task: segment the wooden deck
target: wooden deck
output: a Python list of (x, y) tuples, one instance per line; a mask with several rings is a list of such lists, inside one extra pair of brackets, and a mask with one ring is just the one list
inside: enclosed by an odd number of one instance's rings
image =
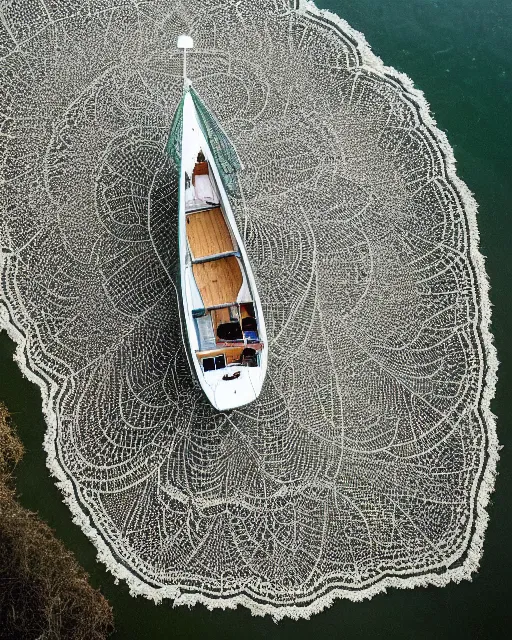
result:
[(217, 342), (218, 341), (217, 334), (217, 329), (220, 324), (226, 323), (230, 323), (230, 314), (228, 306), (220, 309), (210, 311), (210, 314), (212, 318), (212, 322)]
[(203, 351), (195, 352), (199, 360), (206, 357), (214, 357), (220, 355), (225, 355), (226, 363), (228, 365), (239, 361), (241, 357), (244, 346), (235, 346), (233, 347), (226, 347), (218, 349)]
[(204, 304), (206, 308), (222, 304), (232, 303), (236, 302), (238, 294), (243, 282), (243, 278), (239, 263), (235, 255), (223, 258), (192, 265), (193, 274)]
[(215, 208), (187, 214), (187, 224), (186, 226), (188, 242), (193, 259), (201, 258), (221, 253), (233, 251), (234, 247), (224, 216), (220, 208)]
[[(197, 351), (196, 355), (199, 360), (208, 357), (213, 357), (224, 354), (227, 365), (240, 361), (244, 347), (245, 346), (234, 346), (224, 343), (217, 348), (203, 351)], [(263, 347), (262, 343), (261, 343), (247, 345), (256, 351), (262, 351)]]

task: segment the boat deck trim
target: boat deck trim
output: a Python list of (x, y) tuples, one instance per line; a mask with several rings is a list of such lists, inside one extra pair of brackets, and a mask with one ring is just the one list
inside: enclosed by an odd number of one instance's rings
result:
[(228, 251), (226, 252), (220, 253), (207, 256), (199, 258), (192, 259), (192, 264), (198, 264), (210, 261), (212, 261), (231, 256), (240, 257), (240, 253), (237, 251)]

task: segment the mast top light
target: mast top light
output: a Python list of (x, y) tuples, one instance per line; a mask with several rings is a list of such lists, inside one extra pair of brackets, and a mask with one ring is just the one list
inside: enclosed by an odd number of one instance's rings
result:
[(190, 36), (186, 35), (180, 35), (177, 42), (177, 47), (183, 49), (189, 49), (193, 48), (193, 40)]

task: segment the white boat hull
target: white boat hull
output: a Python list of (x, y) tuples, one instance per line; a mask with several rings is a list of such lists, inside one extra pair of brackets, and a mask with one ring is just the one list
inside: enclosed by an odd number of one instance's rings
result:
[[(197, 119), (197, 113), (191, 95), (187, 92), (184, 99), (183, 112), (183, 133), (179, 191), (179, 237), (181, 292), (191, 365), (204, 392), (213, 406), (220, 412), (245, 405), (257, 399), (261, 391), (266, 374), (268, 355), (267, 337), (261, 304), (249, 260), (241, 237), (215, 160)], [(201, 214), (208, 222), (215, 217), (223, 224), (220, 218), (219, 209), (223, 215), (235, 251), (218, 254), (215, 260), (210, 257), (194, 259), (189, 216)], [(205, 270), (223, 267), (228, 264), (236, 270), (238, 265), (242, 281), (236, 300), (223, 300), (220, 296), (221, 305), (212, 305), (216, 300), (207, 281), (198, 280), (198, 274), (202, 275)], [(222, 312), (226, 316), (229, 308), (229, 313), (243, 313), (249, 308), (257, 323), (257, 332), (243, 332), (243, 337), (235, 342), (221, 342), (215, 332), (215, 322), (211, 319)], [(203, 153), (208, 166), (209, 186), (203, 176), (195, 176), (195, 187), (190, 186), (190, 177), (199, 165), (197, 161), (198, 149)], [(237, 354), (240, 349), (250, 352), (257, 350), (250, 366), (232, 361), (231, 354)], [(220, 359), (221, 368), (206, 370), (213, 359), (216, 368)], [(207, 202), (209, 209), (201, 211), (201, 202)], [(207, 238), (193, 238), (196, 243), (206, 242)], [(222, 356), (215, 359), (215, 354)]]

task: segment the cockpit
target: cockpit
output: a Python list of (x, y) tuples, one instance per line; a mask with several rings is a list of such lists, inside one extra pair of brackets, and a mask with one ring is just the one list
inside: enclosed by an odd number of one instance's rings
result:
[(204, 372), (225, 368), (233, 365), (253, 367), (259, 364), (259, 353), (263, 347), (258, 330), (258, 322), (249, 284), (238, 245), (227, 221), (220, 199), (216, 183), (209, 164), (202, 151), (199, 151), (191, 176), (185, 175), (186, 197), (186, 228), (187, 242), (186, 281), (196, 332), (198, 348), (196, 354), (200, 361)]

